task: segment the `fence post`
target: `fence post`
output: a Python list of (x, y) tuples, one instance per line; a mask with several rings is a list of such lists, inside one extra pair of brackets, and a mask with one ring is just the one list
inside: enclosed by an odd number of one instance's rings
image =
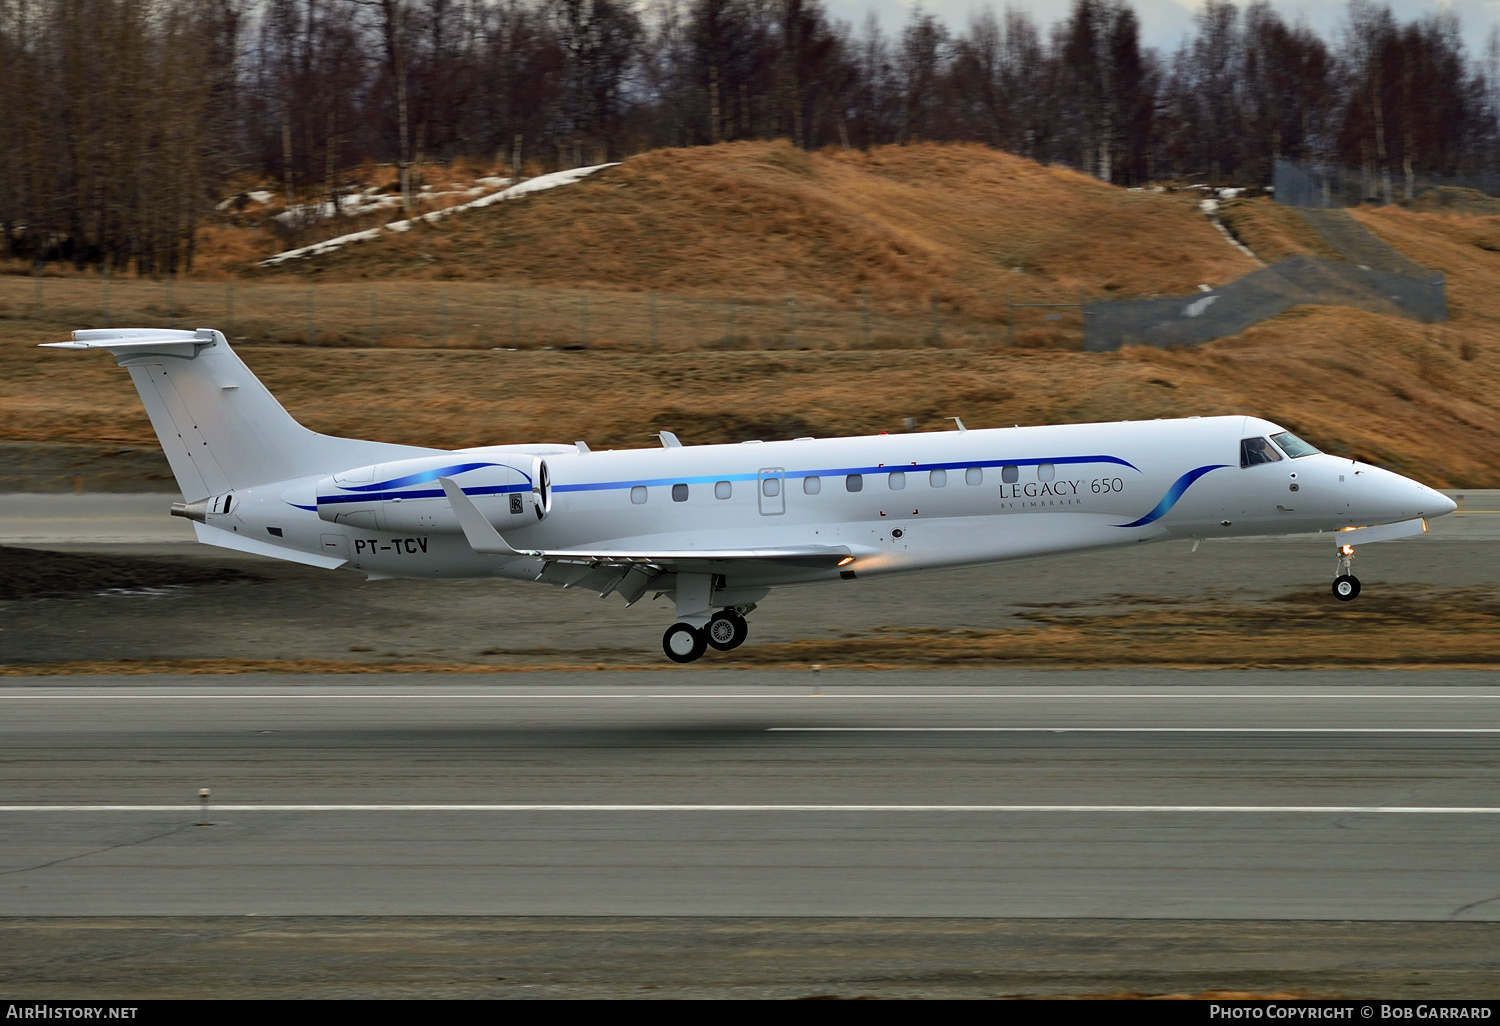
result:
[(588, 298), (586, 292), (581, 292), (580, 298), (581, 338), (583, 347), (586, 349), (589, 343), (588, 322)]
[(796, 349), (796, 303), (795, 294), (791, 294), (788, 299), (789, 349)]
[(658, 311), (657, 294), (654, 290), (650, 295), (649, 305), (650, 323), (650, 347), (653, 352), (658, 349)]
[(932, 340), (934, 345), (940, 347), (942, 343), (942, 339), (939, 315), (939, 304), (937, 292), (934, 288), (930, 294), (932, 329)]
[(234, 281), (232, 277), (226, 280), (226, 325), (227, 333), (231, 338), (234, 334)]
[(735, 301), (732, 297), (728, 302), (728, 317), (724, 348), (729, 351), (732, 347), (736, 306)]
[(869, 288), (865, 285), (862, 289), (862, 342), (864, 350), (871, 347)]
[(314, 303), (314, 295), (312, 283), (308, 282), (306, 288), (306, 341), (310, 346), (313, 342), (315, 336)]
[(372, 287), (370, 291), (370, 313), (372, 344), (378, 347), (379, 343), (378, 300), (378, 289)]

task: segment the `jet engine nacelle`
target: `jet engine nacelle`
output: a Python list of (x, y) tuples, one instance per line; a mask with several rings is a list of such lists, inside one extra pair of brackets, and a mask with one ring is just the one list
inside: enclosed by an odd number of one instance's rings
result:
[(437, 479), (441, 477), (453, 478), (497, 529), (526, 527), (545, 517), (551, 501), (549, 476), (544, 458), (519, 454), (491, 457), (475, 454), (449, 453), (441, 455), (377, 464), (344, 471), (319, 480), (316, 487), (317, 513), (322, 520), (370, 530), (413, 532), (461, 532), (461, 528)]

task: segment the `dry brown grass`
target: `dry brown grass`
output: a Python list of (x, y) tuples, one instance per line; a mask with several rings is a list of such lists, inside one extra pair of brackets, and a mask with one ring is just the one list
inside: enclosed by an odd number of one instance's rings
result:
[[(547, 439), (625, 448), (643, 444), (656, 429), (675, 430), (692, 443), (900, 430), (903, 417), (914, 417), (920, 430), (945, 427), (942, 418), (959, 415), (972, 427), (1250, 412), (1269, 416), (1332, 450), (1402, 470), (1436, 486), (1489, 487), (1500, 484), (1500, 416), (1493, 384), (1500, 371), (1500, 347), (1492, 334), (1430, 327), (1359, 311), (1305, 307), (1221, 342), (1186, 350), (1128, 349), (1115, 354), (955, 350), (744, 353), (510, 352), (241, 346), (242, 356), (297, 418), (320, 431), (443, 447)], [(155, 438), (128, 378), (105, 357), (37, 351), (33, 344), (62, 337), (61, 330), (31, 329), (0, 338), (0, 439), (150, 445)]]
[(1500, 599), (1489, 589), (1406, 589), (1399, 593), (1383, 594), (1355, 608), (1338, 602), (1330, 595), (1292, 594), (1272, 603), (1178, 601), (1122, 596), (1119, 610), (1102, 613), (1056, 607), (1020, 614), (1038, 626), (996, 630), (888, 627), (831, 638), (756, 647), (744, 657), (759, 664), (995, 666), (1009, 664), (1065, 666), (1171, 665), (1189, 667), (1494, 666), (1500, 659)]
[[(837, 637), (751, 646), (732, 655), (717, 655), (699, 668), (827, 667), (860, 669), (1029, 666), (1062, 667), (1168, 666), (1187, 668), (1493, 668), (1500, 661), (1500, 598), (1492, 589), (1408, 588), (1398, 592), (1374, 594), (1352, 607), (1328, 595), (1293, 594), (1267, 603), (1177, 601), (1118, 595), (1110, 612), (1069, 609), (1065, 604), (1023, 613), (1033, 626), (994, 630), (890, 627), (847, 632)], [(239, 673), (528, 672), (543, 670), (659, 670), (655, 665), (579, 663), (562, 651), (503, 652), (504, 663), (433, 664), (370, 658), (363, 661), (210, 659), (176, 660), (132, 660), (0, 666), (0, 676), (117, 673), (235, 674)]]
[(1133, 192), (977, 145), (926, 144), (861, 152), (802, 152), (784, 142), (748, 142), (646, 153), (577, 185), (465, 215), (397, 237), (359, 245), (310, 262), (320, 277), (337, 280), (372, 277), (498, 279), (520, 283), (754, 297), (813, 294), (851, 305), (865, 288), (881, 309), (901, 310), (937, 294), (946, 308), (988, 318), (1003, 318), (1005, 293), (1044, 298), (1073, 298), (1081, 287), (1096, 296), (1183, 292), (1237, 278), (1253, 265), (1220, 238), (1184, 197)]

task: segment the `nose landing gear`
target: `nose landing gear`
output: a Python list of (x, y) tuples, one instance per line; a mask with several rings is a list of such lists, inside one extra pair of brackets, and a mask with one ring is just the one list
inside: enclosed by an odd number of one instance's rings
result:
[(1360, 594), (1361, 585), (1357, 577), (1353, 576), (1352, 569), (1353, 545), (1342, 545), (1339, 550), (1337, 573), (1332, 585), (1332, 590), (1335, 597), (1341, 601), (1351, 601)]

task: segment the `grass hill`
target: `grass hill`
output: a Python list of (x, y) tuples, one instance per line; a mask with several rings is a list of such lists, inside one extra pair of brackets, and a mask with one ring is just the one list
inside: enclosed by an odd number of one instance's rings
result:
[(975, 145), (919, 145), (862, 151), (805, 153), (784, 142), (747, 142), (646, 153), (573, 186), (462, 215), (406, 234), (350, 247), (284, 271), (294, 274), (310, 270), (331, 281), (378, 277), (508, 280), (531, 284), (711, 295), (777, 296), (796, 291), (850, 303), (864, 289), (880, 304), (926, 303), (934, 290), (947, 307), (980, 316), (1001, 316), (1007, 290), (1021, 297), (1075, 298), (1080, 288), (1094, 296), (1184, 292), (1233, 279), (1254, 268), (1252, 262), (1230, 247), (1184, 196), (1125, 191), (1081, 175)]
[[(547, 439), (616, 447), (646, 445), (655, 429), (674, 429), (689, 443), (892, 430), (945, 428), (944, 416), (961, 416), (969, 426), (1255, 412), (1281, 422), (1331, 451), (1367, 459), (1441, 486), (1500, 487), (1500, 217), (1361, 209), (1354, 216), (1412, 260), (1447, 274), (1451, 320), (1435, 326), (1346, 308), (1300, 307), (1231, 338), (1180, 351), (1134, 348), (1107, 354), (1007, 346), (1003, 332), (944, 339), (944, 348), (819, 348), (774, 352), (693, 345), (657, 353), (616, 349), (492, 351), (499, 343), (477, 336), (469, 349), (440, 349), (435, 341), (374, 347), (349, 337), (314, 346), (263, 343), (299, 337), (304, 281), (323, 293), (421, 277), (486, 293), (501, 288), (652, 290), (669, 297), (819, 295), (831, 306), (854, 304), (863, 290), (887, 309), (920, 309), (936, 289), (946, 311), (994, 324), (1008, 289), (1031, 298), (1185, 293), (1241, 276), (1255, 265), (1222, 238), (1184, 194), (1132, 192), (978, 147), (916, 146), (863, 153), (803, 153), (784, 144), (746, 143), (642, 155), (582, 183), (356, 246), (243, 284), (284, 293), (285, 334), (255, 332), (239, 347), (293, 413), (318, 430), (445, 446)], [(154, 442), (128, 378), (108, 361), (37, 351), (31, 345), (98, 322), (97, 307), (67, 300), (33, 309), (28, 279), (0, 275), (0, 441)], [(1263, 199), (1226, 206), (1224, 221), (1267, 260), (1320, 249), (1295, 216)]]

